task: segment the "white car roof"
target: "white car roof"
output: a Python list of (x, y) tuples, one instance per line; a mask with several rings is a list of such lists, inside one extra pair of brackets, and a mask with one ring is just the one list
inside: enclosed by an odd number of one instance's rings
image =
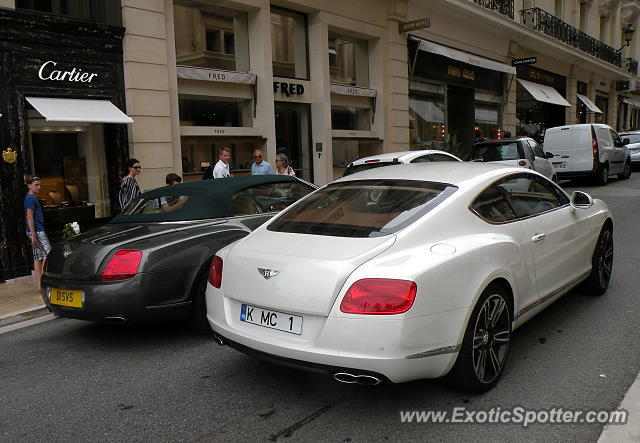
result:
[(355, 160), (350, 164), (359, 165), (371, 160), (378, 160), (382, 162), (391, 162), (397, 158), (400, 163), (410, 162), (412, 160), (418, 157), (429, 154), (443, 154), (457, 158), (455, 155), (441, 150), (416, 150), (412, 151), (404, 151), (383, 153)]
[(375, 168), (352, 174), (337, 180), (334, 182), (342, 182), (358, 180), (389, 179), (430, 181), (451, 184), (460, 187), (470, 187), (479, 186), (511, 173), (529, 173), (542, 176), (534, 171), (519, 167), (493, 163), (477, 162), (432, 162), (430, 163), (419, 163), (404, 165), (395, 165), (382, 168)]
[(593, 126), (597, 128), (605, 128), (614, 129), (609, 126), (610, 125), (598, 123), (588, 123), (584, 124), (575, 124), (559, 126), (546, 129), (545, 134), (548, 132), (554, 132), (569, 128), (589, 128)]

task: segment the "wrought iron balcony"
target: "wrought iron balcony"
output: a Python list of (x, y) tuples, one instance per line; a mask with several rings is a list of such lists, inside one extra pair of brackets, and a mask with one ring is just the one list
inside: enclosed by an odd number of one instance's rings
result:
[(474, 3), (484, 7), (495, 11), (512, 19), (514, 19), (514, 0), (474, 0)]
[(538, 31), (600, 59), (618, 67), (622, 67), (622, 59), (621, 52), (612, 47), (607, 45), (602, 42), (575, 28), (543, 10), (537, 7), (521, 11), (522, 17), (522, 24), (531, 29)]
[(638, 75), (638, 61), (632, 58), (624, 58), (623, 60), (624, 66), (627, 70), (628, 72), (633, 74)]

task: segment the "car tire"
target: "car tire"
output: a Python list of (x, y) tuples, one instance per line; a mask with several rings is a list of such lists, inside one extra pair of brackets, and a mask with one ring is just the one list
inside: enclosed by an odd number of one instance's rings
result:
[(625, 164), (624, 168), (622, 173), (618, 174), (617, 177), (622, 180), (628, 179), (631, 175), (632, 171), (631, 170), (631, 164), (628, 160)]
[(603, 163), (597, 171), (596, 180), (595, 180), (597, 185), (602, 186), (606, 185), (608, 183), (609, 179), (609, 169), (607, 165)]
[(466, 328), (462, 344), (455, 364), (448, 376), (448, 382), (452, 387), (469, 392), (483, 392), (488, 390), (496, 384), (501, 375), (506, 364), (510, 346), (512, 315), (512, 310), (506, 290), (499, 284), (493, 283), (484, 290), (473, 310)]
[(605, 293), (609, 284), (611, 276), (613, 261), (613, 238), (612, 227), (610, 223), (606, 223), (602, 228), (597, 241), (592, 258), (592, 270), (588, 277), (582, 284), (582, 289), (586, 292), (593, 295), (601, 295)]
[(188, 320), (189, 326), (194, 330), (205, 335), (212, 336), (213, 332), (209, 324), (206, 314), (206, 301), (205, 294), (208, 281), (208, 274), (205, 267), (205, 272), (201, 272), (195, 285), (194, 284), (193, 295), (191, 310)]

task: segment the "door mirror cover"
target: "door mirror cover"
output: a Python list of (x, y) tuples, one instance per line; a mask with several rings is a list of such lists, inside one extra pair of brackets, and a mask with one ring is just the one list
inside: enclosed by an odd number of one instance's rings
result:
[(622, 141), (623, 145), (628, 145), (630, 143), (630, 139), (628, 138), (624, 138)]
[(547, 159), (549, 159), (554, 158), (554, 154), (550, 152), (546, 152), (545, 155)]
[(577, 209), (587, 209), (591, 207), (594, 203), (593, 198), (588, 194), (584, 192), (580, 191), (574, 191), (571, 196), (570, 200), (570, 204), (572, 208)]

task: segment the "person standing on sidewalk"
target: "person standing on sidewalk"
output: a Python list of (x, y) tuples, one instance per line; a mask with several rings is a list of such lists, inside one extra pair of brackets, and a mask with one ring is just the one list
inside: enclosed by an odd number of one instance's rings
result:
[(126, 165), (128, 174), (122, 180), (118, 198), (121, 211), (124, 211), (127, 207), (135, 198), (141, 194), (140, 188), (135, 178), (141, 171), (141, 164), (136, 158), (127, 159)]
[(44, 219), (42, 209), (36, 197), (40, 190), (41, 184), (39, 177), (34, 177), (27, 178), (26, 183), (28, 188), (28, 192), (24, 199), (24, 203), (26, 227), (26, 234), (30, 240), (34, 262), (35, 280), (35, 287), (40, 290), (41, 277), (43, 272), (43, 263), (51, 248), (44, 226)]

